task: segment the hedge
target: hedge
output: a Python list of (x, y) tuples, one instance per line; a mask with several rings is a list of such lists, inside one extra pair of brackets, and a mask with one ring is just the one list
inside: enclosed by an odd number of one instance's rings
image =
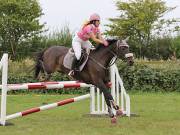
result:
[[(144, 91), (155, 92), (153, 91), (170, 92), (175, 91), (180, 92), (180, 69), (178, 70), (179, 69), (168, 70), (168, 68), (160, 69), (151, 68), (151, 67), (144, 64), (140, 64), (138, 63), (131, 67), (128, 66), (124, 63), (121, 62), (117, 64), (121, 78), (123, 79), (124, 85), (127, 91)], [(29, 72), (24, 73), (25, 69), (22, 73), (10, 73), (8, 79), (8, 83), (20, 83), (35, 82), (39, 82), (33, 78), (33, 73), (29, 73)], [(68, 94), (72, 94), (76, 93), (77, 94), (83, 94), (88, 92), (90, 90), (87, 88), (74, 88), (76, 89), (71, 89), (51, 90), (37, 90), (32, 92), (43, 93), (51, 93)], [(65, 75), (58, 73), (54, 73), (51, 79), (51, 80), (55, 81), (59, 81), (63, 80), (65, 81), (70, 79)], [(25, 91), (12, 91), (11, 93), (15, 94), (18, 93), (27, 92), (27, 90), (23, 90)]]
[(122, 77), (126, 89), (130, 91), (152, 91), (150, 92), (156, 91), (169, 92), (176, 91), (180, 92), (180, 69), (178, 70), (169, 70), (165, 68), (166, 69), (154, 69), (146, 65), (139, 64), (135, 64), (135, 65), (131, 67), (125, 66), (122, 64), (118, 64), (120, 76)]

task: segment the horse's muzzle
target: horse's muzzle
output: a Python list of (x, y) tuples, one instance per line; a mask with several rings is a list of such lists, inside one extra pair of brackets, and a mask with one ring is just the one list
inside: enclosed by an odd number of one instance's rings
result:
[(134, 60), (133, 53), (127, 53), (125, 56), (127, 60), (127, 62), (129, 66), (133, 66), (134, 62)]
[(128, 60), (128, 64), (129, 66), (133, 66), (134, 62), (134, 60)]

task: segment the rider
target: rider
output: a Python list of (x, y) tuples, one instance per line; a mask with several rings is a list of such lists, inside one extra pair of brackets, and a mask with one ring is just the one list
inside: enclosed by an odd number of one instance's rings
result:
[(104, 44), (104, 46), (108, 46), (108, 42), (102, 37), (99, 27), (100, 23), (100, 16), (97, 14), (95, 13), (91, 15), (88, 22), (85, 24), (83, 26), (80, 31), (76, 34), (72, 41), (72, 47), (74, 51), (75, 55), (75, 59), (73, 61), (72, 66), (71, 70), (72, 69), (69, 73), (70, 76), (74, 74), (74, 71), (78, 71), (79, 66), (79, 62), (81, 55), (81, 48), (85, 48), (88, 55), (92, 46), (91, 42), (88, 40), (91, 39), (95, 42), (99, 44)]

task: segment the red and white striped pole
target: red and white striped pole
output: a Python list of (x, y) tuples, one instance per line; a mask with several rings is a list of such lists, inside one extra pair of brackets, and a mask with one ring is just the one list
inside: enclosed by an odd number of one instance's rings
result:
[(6, 120), (13, 119), (15, 118), (24, 116), (34, 113), (45, 110), (54, 108), (56, 107), (65, 105), (71, 103), (75, 102), (89, 98), (90, 98), (90, 94), (85, 94), (87, 95), (80, 96), (73, 98), (66, 99), (61, 101), (59, 101), (55, 103), (50, 104), (38, 107), (33, 108), (20, 112), (6, 116)]
[[(29, 90), (40, 89), (56, 89), (60, 88), (58, 89), (63, 88), (74, 88), (87, 87), (91, 87), (92, 85), (76, 81), (62, 81), (60, 82), (45, 82), (31, 83), (15, 84), (9, 84), (7, 85), (8, 91), (13, 90), (20, 90), (25, 89)], [(2, 87), (2, 85), (0, 85), (0, 90)]]

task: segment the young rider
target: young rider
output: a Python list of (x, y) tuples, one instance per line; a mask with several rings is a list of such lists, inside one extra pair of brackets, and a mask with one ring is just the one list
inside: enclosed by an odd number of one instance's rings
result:
[(91, 42), (88, 40), (91, 39), (98, 44), (104, 44), (104, 46), (108, 46), (108, 42), (102, 37), (99, 27), (100, 23), (100, 16), (97, 14), (95, 13), (91, 15), (88, 22), (87, 22), (75, 36), (72, 41), (72, 47), (74, 51), (75, 55), (75, 59), (73, 61), (72, 65), (72, 69), (69, 73), (70, 76), (73, 75), (75, 70), (77, 71), (79, 67), (79, 62), (81, 55), (81, 50), (82, 48), (86, 49), (86, 51), (89, 55), (90, 50), (92, 46)]

